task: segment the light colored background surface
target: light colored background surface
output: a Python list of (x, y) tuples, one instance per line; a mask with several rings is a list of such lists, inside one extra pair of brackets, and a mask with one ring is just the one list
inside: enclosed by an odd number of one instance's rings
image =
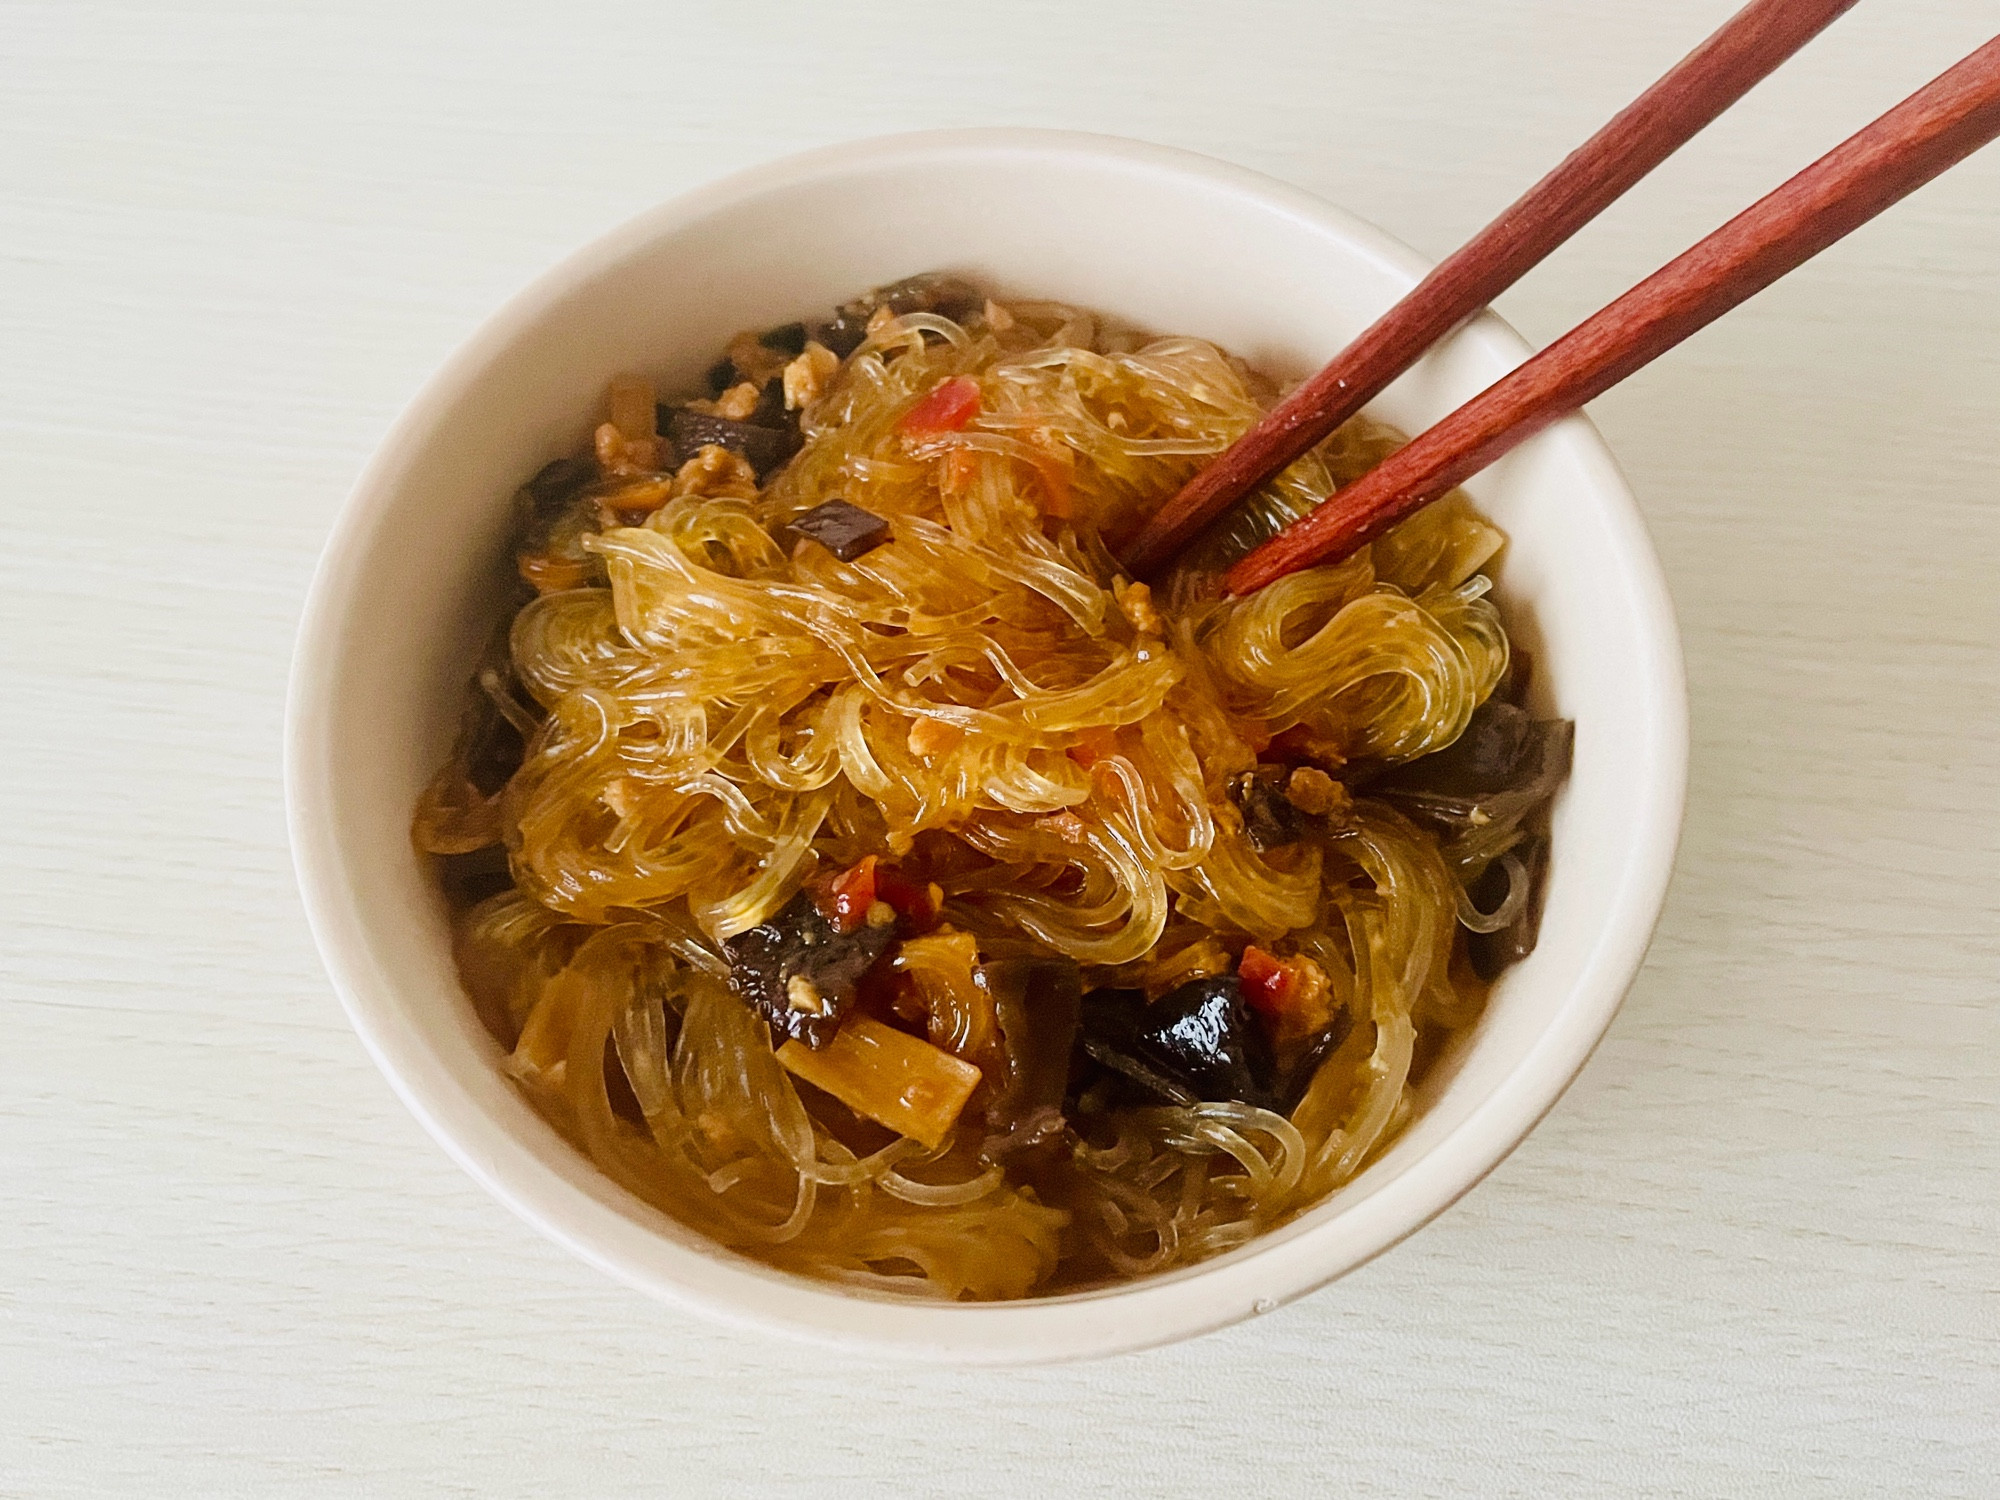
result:
[[(132, 6), (0, 3), (0, 1118), (0, 1494), (1418, 1494), (1993, 1494), (2000, 1462), (2000, 591), (2000, 149), (1972, 162), (1597, 405), (1665, 556), (1686, 631), (1696, 736), (1682, 867), (1652, 959), (1596, 1060), (1528, 1145), (1441, 1222), (1346, 1282), (1253, 1324), (1179, 1348), (1082, 1367), (990, 1374), (871, 1369), (714, 1330), (636, 1299), (532, 1235), (446, 1163), (366, 1062), (316, 964), (291, 885), (279, 806), (278, 741), (289, 640), (317, 547), (348, 483), (402, 400), (499, 299), (571, 246), (686, 185), (794, 149), (897, 128), (1005, 122), (1107, 129), (1207, 151), (1296, 181), (1442, 254), (1724, 16), (1730, 0), (1401, 0), (1396, 4), (925, 4)], [(1530, 338), (1544, 341), (1986, 37), (1997, 13), (1971, 0), (1871, 0), (1501, 305)]]

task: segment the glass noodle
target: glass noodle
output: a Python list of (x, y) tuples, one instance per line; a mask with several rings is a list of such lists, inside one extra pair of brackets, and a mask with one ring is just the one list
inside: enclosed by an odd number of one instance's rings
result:
[[(481, 791), (460, 755), (425, 795), (417, 841), (440, 855), (504, 847), (507, 888), (457, 912), (460, 972), (521, 1087), (554, 1125), (624, 1188), (719, 1242), (777, 1267), (868, 1288), (944, 1298), (1013, 1298), (1157, 1272), (1237, 1247), (1354, 1178), (1408, 1118), (1413, 1068), (1477, 1015), (1484, 988), (1464, 964), (1462, 922), (1513, 920), (1521, 864), (1503, 868), (1510, 912), (1481, 909), (1466, 891), (1509, 847), (1456, 847), (1370, 792), (1368, 777), (1454, 744), (1509, 670), (1509, 644), (1481, 571), (1504, 541), (1461, 495), (1448, 496), (1344, 564), (1299, 572), (1242, 601), (1219, 598), (1213, 571), (1397, 444), (1394, 433), (1357, 418), (1219, 526), (1151, 597), (1111, 560), (1116, 542), (1275, 400), (1271, 384), (1204, 341), (1134, 336), (1071, 307), (1022, 302), (953, 319), (929, 310), (880, 317), (803, 409), (800, 452), (762, 484), (726, 454), (650, 482), (665, 504), (576, 534), (588, 577), (525, 602), (486, 674), (484, 694), (527, 741), (503, 788)], [(772, 919), (801, 889), (872, 855), (920, 870), (942, 893), (942, 924), (885, 961), (908, 1006), (891, 1019), (994, 1077), (1000, 1035), (980, 964), (1017, 953), (1067, 955), (1090, 988), (1161, 989), (1233, 965), (1249, 943), (1313, 962), (1344, 1033), (1287, 1114), (1247, 1102), (1138, 1103), (1101, 1088), (1071, 1111), (1064, 1151), (1011, 1157), (993, 1149), (969, 1112), (933, 1147), (862, 1122), (780, 1063), (769, 1026), (730, 989), (728, 941)], [(1339, 806), (1291, 844), (1260, 849), (1230, 788), (1283, 736), (1341, 781)], [(789, 519), (836, 495), (887, 521), (890, 541), (851, 559), (782, 538)], [(910, 432), (906, 414), (951, 377), (977, 382), (978, 414), (957, 430)]]

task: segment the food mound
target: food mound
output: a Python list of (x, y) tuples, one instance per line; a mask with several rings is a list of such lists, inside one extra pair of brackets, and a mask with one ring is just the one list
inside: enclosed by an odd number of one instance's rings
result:
[(617, 378), (590, 452), (551, 461), (521, 491), (517, 606), (478, 670), (454, 753), (421, 798), (413, 830), (450, 896), (462, 982), (534, 1107), (614, 1180), (689, 1226), (769, 1265), (865, 1288), (960, 1299), (1018, 1298), (1140, 1277), (1228, 1251), (1322, 1200), (1379, 1154), (1412, 1114), (1411, 1080), (1480, 1013), (1490, 979), (1534, 944), (1548, 804), (1569, 768), (1570, 725), (1533, 719), (1483, 569), (1505, 538), (1454, 493), (1344, 562), (1294, 574), (1244, 599), (1222, 598), (1216, 572), (1399, 444), (1389, 430), (1357, 418), (1210, 532), (1155, 589), (1125, 576), (1114, 557), (1140, 521), (1275, 402), (1274, 385), (1205, 341), (1147, 337), (1067, 305), (990, 299), (959, 279), (930, 274), (858, 298), (824, 322), (738, 335), (700, 398), (659, 404), (648, 380)]

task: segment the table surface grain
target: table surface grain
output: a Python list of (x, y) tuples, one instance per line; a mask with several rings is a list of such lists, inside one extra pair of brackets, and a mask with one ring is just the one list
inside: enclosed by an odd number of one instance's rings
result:
[[(1669, 572), (1687, 643), (1695, 738), (1680, 868), (1652, 956), (1594, 1061), (1540, 1131), (1441, 1222), (1342, 1283), (1244, 1327), (1144, 1356), (1009, 1374), (878, 1368), (718, 1329), (641, 1300), (544, 1242), (459, 1174), (404, 1113), (351, 1034), (313, 952), (289, 871), (278, 773), (284, 679), (303, 590), (341, 497), (403, 400), (497, 302), (572, 246), (710, 176), (799, 149), (883, 131), (989, 122), (1084, 127), (1175, 143), (1278, 174), (1443, 254), (1722, 18), (1732, 0), (1406, 0), (1352, 3), (693, 3), (0, 2), (0, 1077), (0, 1495), (693, 1495), (1993, 1495), (2000, 1492), (2000, 603), (2000, 149), (1975, 159), (1597, 403), (1593, 413), (1630, 474)], [(1501, 303), (1519, 328), (1544, 342), (1985, 38), (1997, 12), (1968, 0), (1870, 0)]]

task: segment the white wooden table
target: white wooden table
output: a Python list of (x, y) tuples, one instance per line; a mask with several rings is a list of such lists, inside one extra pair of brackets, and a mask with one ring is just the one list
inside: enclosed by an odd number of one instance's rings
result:
[[(282, 692), (296, 613), (329, 518), (400, 401), (499, 300), (566, 249), (662, 197), (735, 167), (839, 138), (943, 124), (1032, 123), (1115, 131), (1205, 150), (1299, 182), (1442, 254), (1723, 17), (1732, 0), (1396, 0), (1392, 3), (702, 4), (189, 3), (0, 2), (0, 1206), (0, 1495), (1727, 1495), (2000, 1495), (2000, 148), (1970, 163), (1598, 404), (1650, 518), (1680, 605), (1693, 683), (1695, 767), (1681, 870), (1649, 966), (1582, 1081), (1525, 1147), (1440, 1223), (1343, 1283), (1247, 1327), (1143, 1357), (1013, 1374), (877, 1369), (714, 1329), (634, 1297), (542, 1241), (462, 1177), (402, 1111), (351, 1035), (312, 952), (288, 871), (278, 769)], [(1985, 38), (1997, 11), (1973, 0), (1870, 0), (1502, 304), (1531, 338), (1547, 339)]]

